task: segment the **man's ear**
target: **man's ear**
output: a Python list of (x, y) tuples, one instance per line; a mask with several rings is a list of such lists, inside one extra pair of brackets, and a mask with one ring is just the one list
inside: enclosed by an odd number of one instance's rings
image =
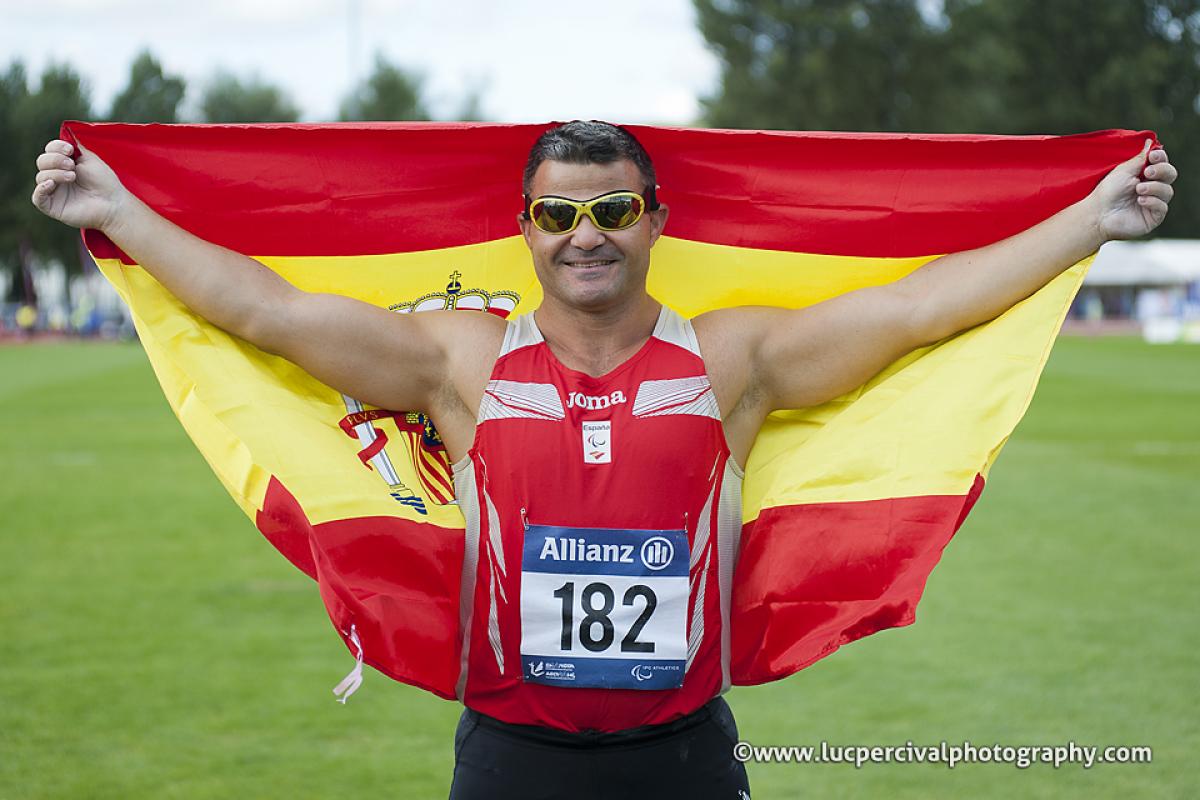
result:
[(650, 241), (652, 247), (664, 230), (667, 220), (669, 212), (669, 208), (664, 204), (660, 204), (659, 208), (646, 212), (650, 217), (650, 224), (651, 228)]
[(528, 248), (532, 249), (530, 241), (531, 229), (532, 224), (531, 220), (527, 218), (523, 212), (519, 212), (517, 215), (517, 219), (520, 230)]

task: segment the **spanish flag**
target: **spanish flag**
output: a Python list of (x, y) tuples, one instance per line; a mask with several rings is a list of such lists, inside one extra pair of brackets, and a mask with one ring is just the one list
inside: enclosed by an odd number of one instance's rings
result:
[[(823, 405), (771, 414), (749, 458), (731, 616), (733, 683), (753, 684), (785, 677), (861, 636), (911, 623), (927, 577), (983, 489), (988, 471), (1025, 410), (1089, 259), (1075, 265), (997, 319), (907, 355), (855, 390)], [(375, 409), (318, 382), (296, 366), (217, 329), (188, 310), (100, 233), (87, 230), (84, 240), (102, 270), (129, 304), (142, 341), (171, 407), (232, 497), (282, 555), (317, 581), (331, 620), (355, 653), (394, 679), (452, 698), (460, 664), (459, 591), (464, 555), (463, 518), (454, 503), (447, 458), (436, 430), (419, 409)], [(171, 126), (67, 123), (62, 136), (97, 152), (147, 205), (198, 236), (252, 256), (304, 290), (345, 294), (404, 314), (452, 308), (509, 317), (534, 310), (542, 297), (516, 224), (523, 160), (544, 125), (418, 124)], [(1110, 131), (1069, 137), (802, 133), (630, 127), (656, 161), (661, 199), (673, 209), (666, 233), (653, 250), (649, 291), (684, 316), (747, 303), (801, 308), (853, 289), (894, 281), (941, 254), (982, 246), (1025, 229), (1086, 195), (1112, 167), (1136, 153), (1150, 132)], [(379, 370), (405, 370), (404, 363), (380, 363)]]

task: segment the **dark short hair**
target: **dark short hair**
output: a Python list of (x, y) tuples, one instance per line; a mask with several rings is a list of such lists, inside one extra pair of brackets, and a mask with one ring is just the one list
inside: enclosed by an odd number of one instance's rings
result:
[(627, 129), (605, 122), (576, 120), (547, 130), (539, 137), (530, 150), (523, 174), (523, 194), (529, 195), (533, 178), (539, 166), (546, 160), (577, 164), (606, 164), (625, 159), (631, 161), (641, 173), (645, 186), (636, 188), (645, 190), (648, 209), (659, 207), (655, 197), (656, 177), (651, 158), (638, 140)]

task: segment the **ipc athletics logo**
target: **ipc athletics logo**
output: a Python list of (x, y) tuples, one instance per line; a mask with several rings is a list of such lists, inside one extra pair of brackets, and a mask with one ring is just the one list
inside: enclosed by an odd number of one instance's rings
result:
[(655, 536), (646, 540), (641, 547), (640, 556), (643, 563), (648, 569), (656, 571), (664, 569), (672, 562), (674, 555), (674, 546), (670, 540), (661, 536)]

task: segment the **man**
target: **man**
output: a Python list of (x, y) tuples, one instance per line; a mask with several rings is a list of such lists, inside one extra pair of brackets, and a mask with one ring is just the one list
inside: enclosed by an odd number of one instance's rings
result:
[[(467, 522), (469, 568), (464, 571), (464, 662), (458, 694), (467, 706), (456, 739), (454, 797), (619, 796), (737, 797), (748, 792), (744, 770), (731, 757), (736, 730), (720, 694), (728, 685), (728, 580), (736, 554), (729, 531), (738, 521), (741, 468), (768, 412), (818, 404), (851, 390), (906, 353), (1000, 314), (1108, 240), (1144, 235), (1163, 221), (1176, 175), (1164, 151), (1145, 149), (1109, 174), (1088, 197), (1029, 230), (989, 247), (939, 258), (893, 284), (853, 292), (803, 310), (740, 308), (714, 311), (688, 322), (662, 306), (645, 291), (651, 249), (667, 222), (668, 210), (656, 202), (654, 166), (635, 138), (618, 127), (576, 122), (550, 130), (533, 146), (524, 176), (525, 209), (518, 219), (545, 296), (535, 313), (509, 323), (487, 314), (394, 314), (348, 298), (303, 293), (251, 259), (197, 239), (161, 218), (125, 190), (99, 158), (55, 140), (39, 158), (34, 205), (67, 224), (100, 229), (196, 313), (265, 350), (281, 355), (345, 394), (385, 408), (426, 410), (455, 462), (455, 494)], [(380, 363), (406, 364), (403, 373), (376, 370)]]

